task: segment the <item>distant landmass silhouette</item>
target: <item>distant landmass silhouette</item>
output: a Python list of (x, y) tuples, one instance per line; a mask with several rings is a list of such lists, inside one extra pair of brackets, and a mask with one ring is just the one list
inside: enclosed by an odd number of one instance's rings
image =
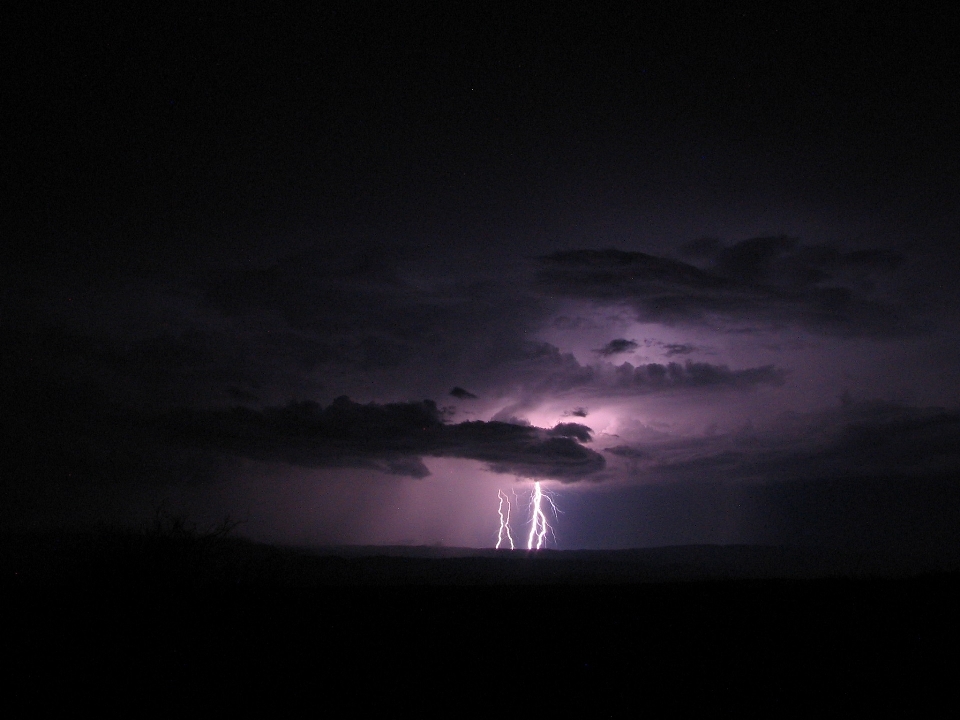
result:
[(960, 552), (931, 554), (919, 549), (853, 552), (826, 547), (799, 547), (744, 545), (696, 545), (614, 550), (504, 550), (427, 546), (355, 546), (299, 547), (268, 545), (240, 538), (191, 536), (161, 537), (122, 531), (81, 533), (9, 534), (4, 537), (0, 565), (5, 582), (183, 583), (272, 583), (297, 586), (371, 584), (592, 584), (769, 579), (900, 578), (932, 573), (950, 573), (960, 571)]
[(8, 627), (5, 648), (16, 661), (8, 682), (16, 701), (74, 707), (109, 697), (131, 708), (145, 700), (168, 716), (209, 701), (270, 710), (285, 698), (317, 703), (366, 681), (373, 699), (386, 707), (420, 707), (425, 700), (492, 703), (486, 714), (532, 702), (558, 716), (575, 703), (584, 717), (615, 717), (624, 703), (697, 712), (744, 701), (792, 709), (800, 699), (820, 707), (824, 698), (845, 697), (850, 707), (953, 692), (955, 674), (944, 663), (960, 639), (955, 609), (960, 598), (960, 577), (942, 556), (935, 562), (905, 554), (846, 553), (827, 549), (711, 545), (603, 551), (503, 551), (434, 547), (279, 547), (174, 528), (177, 532), (105, 532), (2, 535), (0, 566)]

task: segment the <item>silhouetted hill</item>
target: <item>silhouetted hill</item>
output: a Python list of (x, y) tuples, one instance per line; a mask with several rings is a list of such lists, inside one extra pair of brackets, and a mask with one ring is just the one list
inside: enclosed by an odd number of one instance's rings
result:
[(867, 707), (933, 708), (954, 696), (960, 576), (948, 572), (880, 574), (863, 559), (811, 550), (712, 546), (604, 552), (497, 552), (425, 548), (282, 549), (234, 539), (197, 536), (162, 537), (115, 533), (5, 536), (2, 555), (6, 655), (15, 661), (5, 702), (14, 709), (99, 709), (162, 715), (259, 711), (285, 716), (345, 707), (428, 716), (450, 714), (616, 717), (676, 715), (743, 709), (791, 714), (821, 708), (861, 712)]
[(624, 550), (540, 551), (394, 546), (350, 546), (319, 548), (296, 548), (261, 544), (242, 539), (186, 533), (167, 535), (119, 530), (80, 533), (10, 534), (3, 537), (0, 566), (5, 582), (93, 584), (97, 585), (264, 584), (295, 586), (404, 584), (452, 584), (475, 585), (522, 584), (606, 584), (735, 579), (798, 579), (876, 577), (894, 578), (960, 570), (960, 554), (931, 556), (917, 552), (852, 553), (824, 547), (722, 546), (683, 546)]

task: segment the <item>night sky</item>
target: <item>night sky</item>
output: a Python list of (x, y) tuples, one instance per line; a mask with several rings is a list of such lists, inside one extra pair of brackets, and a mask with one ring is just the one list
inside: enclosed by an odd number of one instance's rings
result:
[(0, 229), (0, 524), (9, 529), (79, 528), (99, 522), (137, 523), (163, 506), (203, 524), (228, 516), (244, 520), (240, 534), (277, 544), (494, 546), (499, 489), (513, 499), (513, 534), (526, 538), (530, 490), (539, 479), (560, 510), (549, 546), (564, 549), (746, 543), (827, 545), (856, 550), (954, 551), (960, 540), (960, 28), (947, 4), (900, 10), (817, 8), (759, 11), (753, 5), (637, 4), (628, 10), (503, 4), (322, 3), (307, 16), (261, 5), (123, 4), (111, 10), (28, 4), (4, 25)]

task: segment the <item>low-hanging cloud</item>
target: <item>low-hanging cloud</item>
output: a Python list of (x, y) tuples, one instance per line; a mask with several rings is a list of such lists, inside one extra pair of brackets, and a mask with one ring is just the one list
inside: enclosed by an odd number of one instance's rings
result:
[(452, 396), (462, 400), (467, 399), (477, 399), (478, 396), (472, 393), (461, 387), (457, 386), (452, 389), (448, 394)]
[(940, 476), (956, 478), (960, 470), (960, 413), (940, 408), (913, 408), (890, 405), (863, 403), (855, 406), (787, 418), (766, 430), (677, 439), (653, 443), (624, 444), (602, 450), (629, 461), (644, 460), (641, 470), (644, 477), (678, 481), (722, 480), (729, 481), (772, 482), (799, 480), (892, 476), (903, 478)]
[(493, 472), (558, 479), (569, 483), (604, 469), (604, 457), (579, 443), (590, 439), (590, 428), (574, 423), (563, 423), (550, 430), (495, 421), (470, 421), (457, 424), (445, 424), (442, 413), (432, 401), (362, 405), (342, 396), (326, 407), (309, 401), (258, 411), (240, 407), (227, 410), (180, 410), (164, 415), (161, 425), (169, 435), (189, 445), (249, 458), (311, 467), (364, 466), (399, 475), (422, 477), (430, 474), (420, 457), (454, 457), (484, 461)]
[(553, 428), (547, 431), (548, 435), (555, 437), (569, 437), (574, 438), (581, 442), (590, 442), (592, 439), (592, 429), (582, 424), (569, 422), (571, 423), (559, 423)]
[(676, 343), (664, 343), (661, 344), (665, 351), (665, 356), (670, 357), (677, 355), (685, 355), (693, 353), (697, 350), (696, 346), (690, 344)]
[(687, 255), (697, 260), (700, 265), (643, 253), (611, 249), (560, 251), (539, 258), (539, 286), (555, 294), (582, 299), (631, 305), (639, 321), (669, 324), (724, 324), (729, 327), (776, 327), (795, 324), (823, 334), (850, 336), (898, 336), (917, 330), (892, 303), (873, 297), (874, 275), (897, 268), (902, 259), (884, 251), (857, 251), (845, 253), (826, 245), (804, 246), (792, 238), (763, 236), (725, 247), (717, 241), (702, 241), (687, 246)]
[(609, 356), (617, 354), (627, 353), (631, 352), (637, 348), (639, 344), (634, 341), (620, 338), (609, 341), (605, 346), (595, 351), (602, 356)]

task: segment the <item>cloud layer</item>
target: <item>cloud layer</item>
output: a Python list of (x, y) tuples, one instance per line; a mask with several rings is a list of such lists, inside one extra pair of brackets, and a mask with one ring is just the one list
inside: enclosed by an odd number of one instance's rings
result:
[(730, 481), (768, 482), (867, 477), (892, 477), (955, 476), (960, 470), (960, 414), (940, 408), (919, 408), (873, 403), (852, 403), (836, 409), (804, 415), (785, 416), (769, 428), (758, 431), (748, 426), (734, 433), (612, 446), (603, 451), (633, 463), (632, 470), (645, 476), (676, 481), (695, 481), (723, 479)]
[(609, 356), (617, 354), (628, 353), (636, 349), (639, 345), (634, 341), (621, 338), (612, 340), (604, 346), (596, 351), (600, 356)]
[(524, 392), (534, 396), (546, 396), (552, 393), (577, 391), (594, 396), (623, 396), (682, 391), (697, 392), (731, 390), (744, 390), (761, 385), (782, 385), (787, 371), (773, 365), (734, 369), (724, 364), (687, 361), (683, 363), (643, 363), (635, 365), (627, 361), (619, 364), (603, 361), (590, 365), (581, 364), (572, 353), (565, 353), (552, 344), (531, 342), (526, 345), (523, 357), (505, 365), (506, 372), (524, 388)]
[(164, 415), (160, 423), (168, 435), (188, 445), (255, 459), (313, 467), (364, 466), (395, 474), (421, 478), (430, 474), (420, 457), (425, 456), (465, 458), (485, 462), (493, 472), (574, 481), (605, 468), (604, 456), (579, 444), (590, 440), (590, 429), (577, 423), (561, 423), (551, 430), (496, 421), (470, 421), (457, 424), (445, 424), (442, 413), (432, 401), (384, 404), (360, 404), (342, 396), (325, 408), (310, 401), (256, 411), (244, 408), (204, 411), (183, 409)]
[(780, 236), (755, 238), (726, 246), (711, 240), (688, 244), (683, 251), (699, 265), (649, 254), (610, 249), (562, 251), (540, 257), (539, 282), (543, 290), (569, 297), (612, 303), (629, 303), (640, 321), (668, 324), (716, 324), (767, 327), (798, 325), (823, 334), (847, 336), (897, 336), (916, 329), (891, 302), (871, 296), (873, 276), (895, 269), (901, 262), (900, 256), (880, 251), (842, 252), (826, 245), (804, 246), (794, 239)]

